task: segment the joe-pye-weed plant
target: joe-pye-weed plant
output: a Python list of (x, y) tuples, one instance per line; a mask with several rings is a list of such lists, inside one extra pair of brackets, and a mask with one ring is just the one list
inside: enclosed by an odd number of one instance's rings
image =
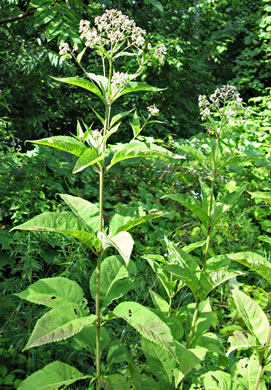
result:
[[(73, 337), (77, 344), (90, 355), (90, 372), (84, 373), (64, 362), (55, 361), (30, 376), (21, 383), (19, 390), (54, 389), (68, 386), (79, 380), (85, 380), (89, 389), (131, 389), (142, 390), (187, 388), (196, 389), (265, 389), (263, 374), (269, 363), (270, 326), (265, 314), (258, 304), (238, 289), (237, 277), (243, 275), (243, 271), (235, 267), (239, 263), (256, 271), (270, 283), (271, 267), (265, 258), (252, 252), (216, 255), (211, 243), (217, 224), (245, 191), (245, 186), (238, 187), (231, 193), (217, 200), (216, 187), (217, 179), (229, 165), (241, 161), (247, 157), (224, 152), (223, 138), (243, 113), (243, 107), (236, 89), (230, 86), (219, 89), (209, 99), (200, 97), (200, 107), (206, 126), (214, 137), (208, 155), (188, 145), (181, 145), (177, 148), (180, 154), (173, 154), (166, 149), (140, 137), (141, 129), (159, 112), (154, 105), (149, 108), (150, 115), (142, 125), (135, 111), (131, 123), (133, 138), (129, 143), (110, 145), (108, 141), (121, 125), (121, 120), (131, 114), (133, 110), (112, 114), (112, 107), (117, 100), (127, 94), (143, 91), (157, 92), (161, 90), (135, 80), (142, 74), (149, 59), (154, 56), (162, 61), (165, 50), (164, 46), (153, 48), (145, 44), (145, 32), (135, 25), (134, 21), (116, 10), (108, 10), (100, 17), (96, 17), (93, 29), (88, 21), (81, 21), (79, 29), (84, 46), (80, 53), (76, 54), (78, 47), (69, 48), (68, 44), (62, 42), (59, 53), (66, 58), (74, 58), (86, 77), (54, 78), (58, 81), (83, 88), (100, 98), (104, 106), (104, 114), (94, 111), (100, 124), (100, 130), (78, 122), (76, 136), (57, 136), (30, 142), (51, 147), (73, 154), (77, 159), (72, 173), (78, 173), (89, 167), (94, 169), (99, 179), (99, 207), (84, 199), (66, 194), (59, 195), (72, 212), (58, 213), (46, 212), (13, 229), (56, 232), (66, 234), (85, 244), (97, 259), (97, 264), (89, 283), (90, 293), (95, 304), (95, 311), (90, 312), (90, 307), (79, 284), (63, 277), (55, 277), (38, 280), (17, 296), (30, 302), (45, 306), (49, 309), (37, 322), (24, 350)], [(119, 162), (135, 158), (165, 158), (177, 161), (184, 158), (184, 152), (197, 160), (202, 168), (201, 197), (183, 194), (168, 194), (163, 198), (177, 201), (190, 210), (199, 219), (204, 239), (182, 248), (166, 238), (167, 256), (149, 255), (143, 256), (155, 272), (164, 292), (164, 296), (151, 289), (150, 294), (154, 307), (147, 307), (137, 302), (125, 300), (125, 296), (133, 286), (133, 276), (137, 272), (135, 264), (131, 258), (134, 242), (129, 230), (149, 220), (163, 216), (162, 212), (156, 211), (143, 215), (132, 210), (117, 211), (108, 224), (103, 215), (104, 176)], [(226, 354), (224, 344), (213, 330), (218, 324), (216, 313), (212, 308), (212, 293), (215, 288), (230, 280), (232, 303), (243, 320), (244, 330), (235, 331), (229, 338), (230, 348)], [(144, 357), (141, 362), (134, 362), (126, 345), (116, 338), (112, 340), (107, 329), (112, 321), (122, 324), (122, 319), (142, 335), (141, 347)], [(102, 74), (89, 73), (82, 65), (81, 60), (87, 49), (94, 49), (101, 60)], [(239, 348), (246, 348), (253, 352), (236, 363), (229, 370), (229, 355)], [(194, 302), (187, 305), (176, 305), (182, 289), (191, 289)], [(121, 62), (128, 57), (133, 59), (138, 68), (132, 73), (121, 73)], [(206, 370), (206, 360), (215, 356), (217, 370)], [(201, 247), (202, 256), (190, 254)]]

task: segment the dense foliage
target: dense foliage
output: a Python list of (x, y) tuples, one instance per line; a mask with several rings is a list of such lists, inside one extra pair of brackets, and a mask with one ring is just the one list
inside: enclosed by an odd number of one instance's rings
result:
[[(32, 390), (41, 388), (122, 389), (266, 389), (271, 387), (270, 321), (271, 169), (271, 97), (269, 88), (271, 7), (266, 0), (227, 0), (169, 1), (165, 0), (109, 1), (54, 0), (53, 4), (48, 0), (4, 0), (0, 5), (0, 159), (0, 272), (1, 298), (0, 387)], [(107, 19), (99, 18), (107, 8), (119, 9), (146, 31), (146, 35), (130, 23), (131, 52), (127, 54), (118, 45), (104, 49), (103, 41), (87, 44), (87, 24), (78, 27), (81, 20), (99, 21), (96, 28)], [(30, 138), (34, 143), (23, 143)]]

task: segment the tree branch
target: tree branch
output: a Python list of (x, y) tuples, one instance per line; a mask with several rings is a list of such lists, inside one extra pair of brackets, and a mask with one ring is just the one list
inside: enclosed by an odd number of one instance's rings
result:
[(0, 20), (0, 25), (12, 22), (25, 18), (25, 17), (33, 15), (36, 10), (37, 9), (29, 9), (29, 10), (16, 16), (9, 17), (1, 19)]

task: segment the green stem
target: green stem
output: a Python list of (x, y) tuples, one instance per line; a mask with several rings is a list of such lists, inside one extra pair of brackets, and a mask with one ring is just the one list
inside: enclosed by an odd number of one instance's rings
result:
[(199, 297), (197, 299), (196, 306), (193, 317), (190, 331), (187, 344), (187, 349), (189, 349), (191, 345), (192, 340), (194, 333), (196, 322), (198, 316), (200, 300)]
[(269, 332), (266, 340), (265, 345), (264, 355), (262, 361), (261, 361), (258, 373), (254, 390), (258, 390), (258, 389), (260, 382), (261, 377), (263, 372), (263, 370), (267, 356), (268, 352), (268, 347), (270, 342), (271, 336), (271, 327), (269, 327)]

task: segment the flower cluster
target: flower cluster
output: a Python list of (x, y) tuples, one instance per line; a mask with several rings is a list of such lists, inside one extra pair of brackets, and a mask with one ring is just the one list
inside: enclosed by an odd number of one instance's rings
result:
[(152, 116), (158, 116), (159, 114), (159, 110), (154, 103), (153, 105), (152, 105), (148, 107), (147, 108), (148, 112), (149, 110), (149, 115)]
[(167, 53), (167, 49), (165, 45), (163, 43), (162, 45), (155, 47), (154, 51), (154, 55), (158, 60), (160, 65), (164, 65), (165, 61), (166, 53)]
[(130, 19), (120, 11), (112, 9), (110, 10), (106, 10), (104, 14), (95, 18), (95, 26), (90, 29), (90, 22), (86, 20), (81, 20), (79, 28), (80, 36), (81, 39), (85, 39), (85, 46), (92, 48), (99, 46), (106, 47), (104, 46), (114, 47), (125, 42), (129, 46), (134, 46), (138, 48), (142, 47), (145, 42), (145, 31), (138, 27), (136, 25), (134, 21)]
[(115, 73), (112, 77), (111, 81), (113, 86), (117, 88), (120, 88), (125, 86), (129, 81), (129, 77), (127, 73), (119, 72), (115, 72)]
[(68, 43), (62, 42), (60, 42), (59, 49), (59, 53), (63, 60), (65, 60), (70, 52), (70, 48)]

